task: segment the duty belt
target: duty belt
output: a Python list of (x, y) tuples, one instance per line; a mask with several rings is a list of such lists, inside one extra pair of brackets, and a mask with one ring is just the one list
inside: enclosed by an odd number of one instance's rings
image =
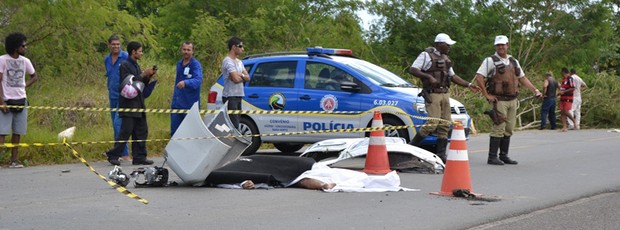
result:
[(513, 100), (517, 98), (517, 96), (498, 96), (496, 95), (497, 100), (502, 101), (509, 101)]
[(449, 89), (446, 87), (441, 87), (439, 88), (433, 88), (431, 89), (431, 93), (447, 93)]

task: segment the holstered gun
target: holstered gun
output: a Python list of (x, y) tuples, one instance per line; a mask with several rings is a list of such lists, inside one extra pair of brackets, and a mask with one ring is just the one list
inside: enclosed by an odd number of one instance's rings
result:
[(423, 97), (425, 101), (425, 103), (432, 103), (431, 97), (430, 96), (432, 89), (430, 85), (426, 80), (422, 80), (423, 84), (423, 88), (421, 91), (417, 96), (419, 97)]
[(497, 110), (497, 106), (496, 102), (493, 102), (493, 108), (489, 110), (484, 112), (484, 114), (488, 115), (492, 120), (495, 125), (497, 125), (501, 124), (506, 121), (506, 116)]
[(430, 97), (431, 89), (429, 88), (423, 88), (421, 92), (417, 95), (420, 97), (423, 97), (425, 101), (425, 103), (430, 103), (428, 104), (432, 103), (432, 101)]

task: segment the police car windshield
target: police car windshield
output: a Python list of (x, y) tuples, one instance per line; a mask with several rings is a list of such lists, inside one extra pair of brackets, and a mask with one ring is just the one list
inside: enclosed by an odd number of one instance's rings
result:
[(414, 85), (408, 82), (402, 78), (391, 72), (383, 68), (366, 61), (359, 59), (349, 59), (344, 63), (358, 72), (363, 75), (368, 79), (374, 82), (379, 85), (389, 87), (415, 87)]

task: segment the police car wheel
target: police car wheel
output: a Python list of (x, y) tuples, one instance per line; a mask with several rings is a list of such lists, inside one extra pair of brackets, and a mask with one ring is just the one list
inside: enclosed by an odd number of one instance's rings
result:
[[(255, 123), (250, 119), (246, 117), (241, 117), (240, 119), (239, 130), (242, 135), (252, 135), (259, 134), (258, 128), (257, 127)], [(257, 136), (253, 136), (251, 139), (251, 145), (247, 147), (245, 151), (241, 154), (244, 156), (252, 155), (256, 153), (256, 152), (260, 147), (262, 143), (261, 138)]]
[[(396, 130), (386, 130), (385, 132), (385, 136), (388, 137), (399, 137), (404, 138), (407, 142), (410, 141), (407, 129), (400, 129)], [(396, 118), (385, 116), (387, 117), (383, 117), (383, 123), (385, 127), (394, 126), (403, 126), (404, 124), (403, 122)], [(370, 133), (371, 132), (367, 132), (365, 137), (368, 137)], [(371, 127), (371, 124), (369, 124), (369, 127)]]
[(301, 149), (304, 145), (305, 144), (298, 144), (280, 143), (274, 143), (274, 147), (280, 151), (284, 153), (293, 153)]

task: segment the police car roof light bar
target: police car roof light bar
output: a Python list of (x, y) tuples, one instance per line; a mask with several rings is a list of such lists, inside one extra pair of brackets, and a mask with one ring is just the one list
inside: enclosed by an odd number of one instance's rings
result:
[(329, 48), (325, 48), (318, 46), (316, 47), (311, 47), (307, 48), (307, 51), (309, 55), (314, 54), (319, 54), (338, 55), (349, 56), (353, 56), (353, 54), (352, 50), (348, 49), (339, 49)]

